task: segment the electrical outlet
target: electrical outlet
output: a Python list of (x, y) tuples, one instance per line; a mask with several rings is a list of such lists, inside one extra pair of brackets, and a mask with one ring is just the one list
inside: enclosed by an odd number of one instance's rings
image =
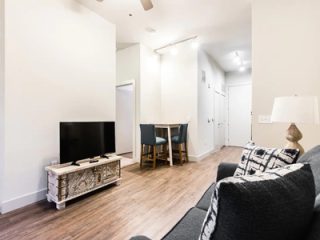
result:
[(273, 123), (271, 121), (271, 116), (269, 115), (259, 115), (258, 118), (258, 123), (265, 124), (269, 124)]

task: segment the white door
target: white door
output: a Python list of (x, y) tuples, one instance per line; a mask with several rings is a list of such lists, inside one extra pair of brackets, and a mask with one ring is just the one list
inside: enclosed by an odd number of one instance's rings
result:
[(116, 88), (116, 150), (117, 154), (120, 154), (133, 152), (133, 137), (134, 105), (134, 101), (133, 84), (130, 85), (120, 86)]
[(207, 85), (207, 96), (205, 106), (206, 104), (206, 119), (205, 119), (207, 127), (207, 131), (206, 136), (207, 134), (207, 139), (206, 143), (207, 147), (206, 151), (210, 150), (211, 152), (214, 148), (214, 96), (213, 85), (211, 81)]
[(214, 102), (214, 112), (215, 116), (214, 127), (214, 140), (215, 150), (218, 150), (222, 148), (225, 144), (225, 97), (223, 94), (216, 91), (215, 93)]
[(228, 88), (228, 145), (235, 146), (244, 146), (247, 142), (251, 140), (251, 107), (252, 89), (251, 84), (245, 84), (243, 85), (230, 85)]

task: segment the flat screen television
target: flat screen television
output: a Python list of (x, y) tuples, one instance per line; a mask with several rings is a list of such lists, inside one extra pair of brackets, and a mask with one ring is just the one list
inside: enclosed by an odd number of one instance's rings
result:
[(106, 154), (115, 152), (115, 122), (60, 122), (60, 164), (65, 163), (72, 162), (72, 165), (78, 165), (76, 161), (99, 156), (104, 157)]

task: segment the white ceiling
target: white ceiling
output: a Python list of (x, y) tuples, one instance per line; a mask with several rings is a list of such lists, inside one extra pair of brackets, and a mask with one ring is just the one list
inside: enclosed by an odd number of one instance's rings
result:
[[(78, 0), (78, 1), (116, 25), (118, 47), (124, 47), (134, 43), (140, 42), (154, 49), (158, 48), (172, 42), (196, 35), (199, 36), (199, 41), (201, 45), (220, 65), (226, 72), (237, 70), (239, 66), (233, 61), (234, 52), (238, 51), (245, 64), (251, 68), (251, 0), (153, 0), (154, 8), (149, 11), (144, 11), (139, 0), (104, 0), (102, 3), (95, 0)], [(153, 33), (146, 31), (146, 28), (152, 28), (157, 31)], [(133, 16), (129, 16), (130, 12)]]

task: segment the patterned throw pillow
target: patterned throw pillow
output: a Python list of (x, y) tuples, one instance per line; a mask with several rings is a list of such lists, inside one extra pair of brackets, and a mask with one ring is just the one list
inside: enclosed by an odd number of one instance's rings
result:
[(309, 164), (292, 164), (284, 167), (270, 170), (252, 175), (226, 178), (218, 182), (215, 189), (212, 197), (210, 206), (203, 224), (199, 240), (285, 240), (301, 240), (306, 232), (312, 219), (315, 196), (315, 192), (313, 175)]
[(258, 171), (263, 172), (268, 169), (272, 169), (285, 166), (289, 164), (296, 163), (299, 156), (299, 149), (287, 149), (267, 148), (255, 146), (255, 143), (248, 143), (245, 147), (242, 154), (241, 160), (233, 176), (251, 175)]

